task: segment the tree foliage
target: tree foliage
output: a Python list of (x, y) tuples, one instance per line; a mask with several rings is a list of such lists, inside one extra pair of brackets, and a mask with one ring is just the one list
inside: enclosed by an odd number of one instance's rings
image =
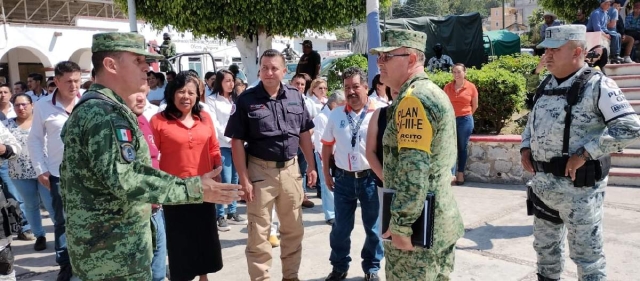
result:
[(347, 68), (355, 66), (360, 68), (366, 71), (368, 66), (367, 63), (368, 62), (366, 57), (362, 55), (358, 54), (354, 54), (343, 58), (336, 59), (335, 65), (328, 75), (328, 87), (331, 91), (343, 88), (343, 82), (341, 76), (342, 72)]
[(588, 16), (593, 10), (599, 6), (599, 1), (570, 0), (538, 0), (538, 5), (548, 11), (552, 12), (557, 15), (559, 19), (564, 20), (567, 22), (573, 22), (575, 18), (576, 13), (578, 9), (582, 9)]
[[(276, 0), (244, 1), (222, 0), (136, 0), (136, 11), (139, 18), (145, 20), (155, 28), (160, 29), (166, 26), (171, 26), (179, 31), (190, 31), (196, 36), (204, 35), (206, 36), (234, 40), (237, 36), (252, 38), (263, 31), (270, 35), (297, 36), (308, 30), (324, 32), (340, 26), (349, 25), (352, 21), (365, 18), (366, 0)], [(127, 0), (115, 0), (121, 8), (126, 10)], [(383, 4), (389, 5), (390, 0), (383, 0)]]
[(393, 18), (409, 18), (427, 16), (438, 16), (457, 15), (472, 12), (479, 12), (483, 18), (489, 15), (491, 8), (501, 6), (502, 1), (496, 0), (452, 0), (448, 1), (434, 0), (408, 0), (403, 4), (397, 2), (393, 2), (392, 7), (393, 11), (392, 12)]

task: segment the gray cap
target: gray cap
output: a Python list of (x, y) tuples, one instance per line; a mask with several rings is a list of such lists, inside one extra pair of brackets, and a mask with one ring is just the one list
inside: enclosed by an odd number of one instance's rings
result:
[(537, 49), (546, 48), (558, 48), (564, 45), (569, 41), (586, 41), (586, 25), (566, 25), (550, 27), (546, 27), (544, 41), (537, 45)]

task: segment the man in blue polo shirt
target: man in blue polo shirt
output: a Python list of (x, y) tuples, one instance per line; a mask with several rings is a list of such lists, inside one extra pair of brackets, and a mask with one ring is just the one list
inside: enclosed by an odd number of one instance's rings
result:
[(600, 0), (600, 7), (596, 9), (591, 13), (587, 27), (587, 32), (595, 32), (600, 31), (606, 34), (606, 37), (610, 39), (610, 51), (612, 61), (622, 62), (623, 60), (620, 56), (620, 34), (614, 31), (608, 29), (609, 17), (607, 12), (611, 6), (611, 0)]

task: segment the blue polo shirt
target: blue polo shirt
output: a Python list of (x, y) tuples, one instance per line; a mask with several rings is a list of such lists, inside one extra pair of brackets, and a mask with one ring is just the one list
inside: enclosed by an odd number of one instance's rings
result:
[(609, 32), (608, 27), (607, 29), (608, 16), (606, 12), (600, 8), (596, 8), (590, 15), (589, 20), (587, 26), (587, 31), (590, 32), (601, 31), (608, 34)]
[(297, 156), (300, 138), (300, 134), (311, 130), (314, 126), (301, 94), (294, 88), (288, 85), (281, 84), (279, 92), (273, 100), (265, 90), (261, 81), (257, 86), (249, 89), (239, 96), (226, 127), (225, 136), (230, 138), (241, 139), (247, 143), (247, 154), (268, 161), (287, 161)]

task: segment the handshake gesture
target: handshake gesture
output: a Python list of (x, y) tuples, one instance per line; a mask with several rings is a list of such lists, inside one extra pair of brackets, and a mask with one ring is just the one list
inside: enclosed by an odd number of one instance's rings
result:
[(229, 204), (235, 201), (240, 199), (240, 196), (244, 194), (241, 190), (241, 186), (236, 184), (227, 184), (216, 181), (216, 179), (219, 180), (219, 175), (222, 170), (221, 166), (205, 174), (200, 177), (202, 183), (203, 193), (203, 200), (204, 202), (220, 204)]

